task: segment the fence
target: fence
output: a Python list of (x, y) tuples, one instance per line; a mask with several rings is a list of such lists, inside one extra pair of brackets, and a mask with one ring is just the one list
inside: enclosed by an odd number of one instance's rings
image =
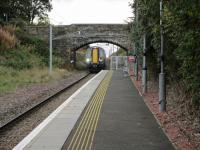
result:
[(130, 56), (111, 56), (110, 63), (110, 70), (123, 70), (124, 73), (127, 73), (128, 76), (128, 74), (130, 75), (134, 75), (134, 58), (133, 58)]

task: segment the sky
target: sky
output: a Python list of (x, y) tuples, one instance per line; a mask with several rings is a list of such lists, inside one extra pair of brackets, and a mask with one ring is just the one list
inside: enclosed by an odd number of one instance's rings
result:
[(134, 1), (132, 0), (52, 0), (53, 9), (49, 14), (50, 19), (51, 23), (56, 25), (60, 24), (65, 25), (81, 23), (125, 23), (125, 20), (129, 19), (128, 18), (128, 17), (132, 17), (132, 11), (128, 3)]
[(106, 53), (106, 57), (109, 57), (112, 53), (117, 51), (119, 48), (118, 46), (108, 43), (92, 43), (94, 44), (90, 44), (90, 46), (95, 46), (100, 47), (104, 49)]
[[(124, 21), (128, 20), (128, 18), (133, 16), (131, 8), (128, 4), (134, 0), (52, 0), (52, 4), (53, 8), (51, 12), (49, 13), (50, 23), (56, 25), (65, 25), (83, 23), (94, 23), (92, 24), (99, 23), (106, 24), (123, 23), (127, 23)], [(118, 47), (111, 44), (107, 45), (106, 43), (97, 43), (95, 44), (91, 44), (91, 46), (97, 46), (102, 47), (106, 52), (107, 57), (111, 52), (117, 51)]]

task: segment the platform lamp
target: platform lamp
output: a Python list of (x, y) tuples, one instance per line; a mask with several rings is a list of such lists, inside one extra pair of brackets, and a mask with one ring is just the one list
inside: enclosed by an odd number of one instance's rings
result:
[(159, 108), (160, 112), (165, 112), (166, 110), (166, 93), (165, 80), (164, 65), (164, 44), (163, 29), (163, 23), (162, 19), (163, 15), (163, 0), (160, 0), (160, 31), (161, 41), (160, 45), (161, 43), (160, 54), (160, 67), (161, 71), (159, 75)]
[[(138, 56), (137, 55), (138, 43), (134, 43), (134, 52), (135, 60), (136, 60), (134, 64), (135, 79), (137, 82), (139, 80), (138, 75)], [(136, 2), (135, 15), (135, 22), (138, 29), (139, 14), (137, 13), (139, 13), (138, 10), (138, 0), (134, 1)]]

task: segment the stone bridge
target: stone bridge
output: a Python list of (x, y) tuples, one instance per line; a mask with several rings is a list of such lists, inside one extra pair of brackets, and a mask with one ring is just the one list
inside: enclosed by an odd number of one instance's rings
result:
[[(77, 48), (79, 48), (88, 44), (99, 42), (105, 42), (112, 43), (121, 47), (125, 49), (125, 50), (129, 50), (130, 48), (130, 43), (128, 35), (129, 31), (128, 26), (127, 24), (74, 24), (70, 25), (65, 25), (53, 26), (53, 47), (61, 50), (65, 49), (70, 49), (77, 50)], [(49, 36), (49, 27), (47, 26), (28, 26), (26, 29), (27, 32), (31, 34), (42, 38), (48, 40)]]
[[(129, 29), (127, 24), (74, 24), (70, 25), (65, 25), (53, 26), (53, 48), (61, 51), (65, 53), (67, 52), (65, 51), (70, 51), (73, 56), (75, 56), (76, 51), (80, 48), (89, 44), (96, 43), (111, 43), (116, 45), (122, 48), (128, 52), (131, 48), (131, 43), (129, 39)], [(49, 39), (49, 27), (47, 26), (28, 26), (26, 29), (27, 32), (31, 34), (47, 40)]]

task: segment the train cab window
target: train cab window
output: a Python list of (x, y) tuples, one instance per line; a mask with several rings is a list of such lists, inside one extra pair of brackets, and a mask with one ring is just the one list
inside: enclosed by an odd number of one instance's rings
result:
[(87, 49), (86, 58), (91, 58), (91, 49)]

